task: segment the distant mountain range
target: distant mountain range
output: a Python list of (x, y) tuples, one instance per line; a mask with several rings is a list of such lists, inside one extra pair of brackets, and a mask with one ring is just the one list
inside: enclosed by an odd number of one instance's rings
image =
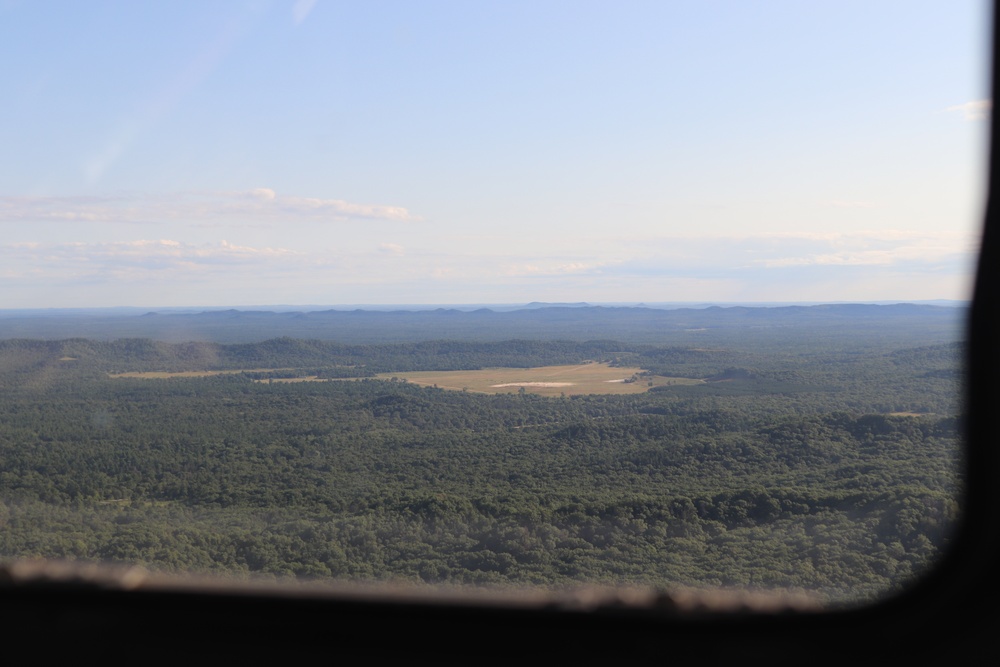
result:
[(690, 308), (615, 307), (574, 304), (548, 304), (535, 302), (517, 309), (482, 307), (471, 311), (442, 307), (430, 310), (336, 310), (293, 311), (228, 309), (187, 312), (169, 309), (143, 312), (135, 309), (97, 309), (0, 311), (0, 338), (64, 339), (77, 337), (107, 340), (122, 338), (147, 338), (169, 342), (194, 341), (251, 342), (284, 336), (354, 343), (395, 342), (443, 339), (492, 341), (514, 339), (571, 340), (580, 341), (606, 339), (663, 344), (684, 344), (716, 342), (759, 335), (820, 338), (858, 333), (870, 334), (883, 327), (910, 332), (921, 340), (956, 340), (962, 337), (967, 307), (912, 304), (828, 304), (805, 306), (711, 306)]

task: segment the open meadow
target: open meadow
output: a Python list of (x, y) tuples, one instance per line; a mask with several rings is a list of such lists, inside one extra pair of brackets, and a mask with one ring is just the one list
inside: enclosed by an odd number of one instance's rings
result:
[(423, 386), (436, 386), (444, 389), (488, 393), (518, 393), (522, 391), (545, 396), (592, 394), (636, 394), (645, 392), (655, 386), (687, 384), (701, 384), (703, 380), (652, 375), (638, 367), (613, 367), (606, 363), (591, 362), (577, 365), (559, 365), (530, 368), (492, 368), (464, 371), (440, 371), (389, 373), (378, 375), (382, 379), (398, 378)]
[[(384, 380), (404, 380), (420, 386), (434, 386), (442, 389), (495, 394), (524, 392), (548, 396), (595, 394), (641, 394), (656, 386), (702, 384), (705, 380), (656, 375), (637, 367), (614, 367), (606, 363), (588, 362), (583, 364), (557, 365), (528, 368), (491, 368), (475, 370), (445, 371), (422, 371), (383, 373), (375, 377)], [(154, 379), (206, 377), (216, 375), (246, 373), (262, 373), (293, 370), (256, 368), (243, 370), (208, 370), (175, 372), (153, 371), (108, 374), (113, 378), (131, 378)], [(254, 379), (263, 383), (325, 382), (335, 379), (310, 375), (292, 377)], [(338, 380), (349, 380), (354, 378), (334, 378)]]

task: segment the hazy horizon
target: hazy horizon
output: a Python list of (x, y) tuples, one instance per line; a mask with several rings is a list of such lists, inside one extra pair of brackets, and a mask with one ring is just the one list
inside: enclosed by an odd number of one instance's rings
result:
[(773, 308), (795, 306), (841, 305), (894, 305), (905, 304), (950, 307), (965, 307), (971, 304), (970, 299), (926, 299), (918, 300), (888, 299), (884, 300), (810, 301), (780, 301), (760, 302), (742, 301), (642, 302), (542, 302), (536, 301), (523, 303), (418, 303), (396, 304), (383, 303), (335, 304), (238, 304), (166, 306), (146, 305), (50, 307), (0, 308), (0, 314), (9, 313), (67, 311), (90, 311), (187, 312), (194, 313), (221, 310), (272, 312), (313, 312), (324, 310), (418, 311), (440, 309), (470, 310), (477, 309), (490, 309), (513, 310), (549, 307), (589, 307), (671, 309), (701, 309), (713, 307), (750, 307)]

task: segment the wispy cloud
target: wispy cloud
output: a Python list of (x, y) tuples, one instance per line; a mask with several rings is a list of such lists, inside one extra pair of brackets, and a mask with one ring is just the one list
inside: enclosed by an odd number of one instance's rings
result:
[(0, 257), (4, 257), (10, 264), (49, 265), (54, 273), (61, 269), (98, 268), (111, 268), (123, 266), (139, 266), (152, 270), (158, 270), (181, 267), (190, 268), (197, 265), (240, 264), (250, 264), (272, 259), (290, 259), (302, 254), (287, 249), (266, 247), (257, 248), (232, 244), (224, 240), (218, 243), (197, 245), (167, 239), (98, 243), (87, 243), (77, 242), (58, 244), (20, 243), (0, 246)]
[(603, 262), (576, 261), (555, 263), (551, 262), (542, 262), (527, 264), (517, 264), (508, 266), (504, 273), (508, 276), (548, 276), (593, 273), (598, 271), (609, 263)]
[(798, 238), (794, 255), (782, 251), (781, 244), (769, 248), (764, 252), (758, 251), (751, 263), (768, 268), (777, 268), (814, 265), (831, 266), (886, 266), (919, 263), (931, 264), (955, 260), (960, 257), (970, 257), (974, 249), (971, 240), (956, 234), (943, 233), (937, 234), (910, 232), (899, 230), (883, 230), (854, 233), (813, 236), (804, 235)]
[(814, 232), (707, 237), (671, 237), (635, 239), (628, 246), (608, 247), (618, 259), (601, 267), (602, 275), (723, 277), (740, 275), (746, 279), (767, 274), (780, 274), (781, 270), (805, 267), (823, 267), (832, 270), (866, 266), (888, 270), (900, 267), (916, 270), (921, 267), (928, 272), (972, 266), (978, 240), (957, 232), (932, 232), (892, 229), (848, 232)]
[(344, 222), (354, 220), (412, 221), (419, 219), (403, 207), (375, 204), (352, 203), (346, 200), (280, 195), (270, 188), (256, 188), (248, 191), (212, 192), (185, 192), (162, 195), (142, 195), (138, 194), (90, 197), (77, 196), (43, 197), (16, 196), (0, 197), (0, 222), (50, 221), (135, 223), (140, 222), (181, 222), (195, 224), (224, 220), (250, 224), (303, 221), (316, 222)]
[[(93, 242), (0, 242), (0, 287), (11, 304), (92, 302), (97, 294), (107, 303), (248, 303), (258, 303), (266, 294), (271, 302), (351, 303), (372, 302), (476, 302), (530, 300), (748, 300), (958, 297), (964, 293), (975, 257), (975, 240), (957, 233), (889, 229), (846, 233), (773, 234), (738, 237), (650, 237), (623, 242), (605, 238), (603, 258), (584, 249), (560, 248), (560, 255), (545, 255), (543, 249), (528, 257), (499, 251), (495, 246), (454, 254), (437, 247), (421, 248), (417, 242), (370, 244), (362, 251), (346, 247), (310, 246), (295, 251), (275, 245), (219, 241), (195, 243), (168, 238)], [(268, 201), (266, 192), (246, 197)]]
[(393, 243), (384, 243), (379, 246), (379, 251), (382, 253), (394, 256), (402, 256), (404, 253), (404, 249), (401, 245)]
[(970, 101), (963, 104), (947, 107), (944, 111), (961, 113), (966, 120), (974, 121), (985, 120), (990, 116), (992, 109), (992, 100), (979, 100), (975, 101)]
[(293, 21), (295, 25), (301, 24), (314, 8), (316, 4), (316, 0), (296, 0), (292, 8), (293, 17)]

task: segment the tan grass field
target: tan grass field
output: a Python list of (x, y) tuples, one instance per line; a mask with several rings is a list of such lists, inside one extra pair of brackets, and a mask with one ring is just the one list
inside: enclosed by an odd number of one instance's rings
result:
[[(470, 371), (441, 371), (390, 373), (379, 375), (380, 379), (400, 378), (419, 385), (436, 386), (443, 389), (489, 393), (518, 393), (523, 386), (525, 392), (547, 396), (590, 394), (633, 394), (648, 391), (651, 387), (669, 384), (699, 384), (701, 380), (660, 376), (638, 376), (644, 371), (639, 368), (612, 367), (605, 363), (589, 363), (580, 365), (549, 366), (523, 369), (515, 368), (495, 368)], [(624, 381), (636, 375), (636, 382)]]
[[(593, 394), (634, 394), (646, 392), (653, 386), (688, 384), (700, 384), (703, 380), (661, 376), (642, 376), (643, 369), (635, 367), (612, 367), (606, 363), (592, 363), (528, 368), (494, 368), (471, 371), (426, 371), (378, 374), (377, 379), (401, 379), (422, 386), (436, 386), (443, 389), (484, 393), (517, 393), (521, 391), (546, 396)], [(241, 373), (245, 370), (228, 370), (169, 372), (133, 372), (109, 374), (111, 378), (136, 378), (151, 379), (204, 377), (216, 375)], [(280, 383), (322, 381), (330, 381), (316, 376), (304, 376), (296, 378), (275, 378), (254, 381)], [(249, 372), (261, 372), (290, 369), (244, 369)], [(344, 381), (350, 378), (337, 378)]]

